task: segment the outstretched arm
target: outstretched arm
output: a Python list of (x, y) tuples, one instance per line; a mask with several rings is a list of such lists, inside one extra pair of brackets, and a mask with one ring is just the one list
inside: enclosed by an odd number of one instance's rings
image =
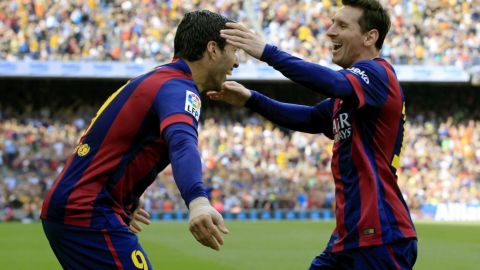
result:
[(266, 44), (259, 35), (255, 34), (243, 25), (239, 23), (227, 23), (226, 26), (230, 28), (221, 31), (221, 36), (227, 40), (227, 42), (243, 50), (252, 56), (269, 64), (288, 78), (312, 90), (323, 94), (327, 96), (345, 99), (357, 99), (351, 85), (345, 77), (341, 73), (324, 66), (308, 62), (277, 49), (275, 46)]
[(342, 73), (320, 65), (312, 63), (291, 55), (283, 51), (272, 45), (266, 45), (261, 59), (279, 71), (285, 76), (290, 79), (312, 90), (330, 97), (345, 99), (355, 98), (355, 94), (353, 88), (346, 78)]
[(223, 101), (232, 105), (239, 106), (246, 106), (257, 112), (274, 123), (293, 130), (310, 133), (323, 133), (331, 138), (331, 108), (334, 104), (329, 101), (320, 103), (314, 106), (309, 106), (285, 103), (274, 100), (263, 95), (255, 91), (249, 90), (237, 82), (229, 81), (223, 84), (220, 92), (211, 91), (206, 94), (213, 100)]
[(286, 103), (280, 102), (265, 96), (255, 91), (252, 91), (252, 96), (246, 104), (246, 106), (257, 112), (274, 123), (292, 130), (309, 133), (322, 133), (331, 138), (331, 124), (332, 120), (330, 112), (333, 105), (330, 101), (319, 103), (314, 106), (310, 106)]

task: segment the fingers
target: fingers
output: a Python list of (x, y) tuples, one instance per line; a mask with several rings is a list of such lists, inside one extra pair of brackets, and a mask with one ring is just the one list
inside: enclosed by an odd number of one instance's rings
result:
[(224, 29), (220, 31), (221, 37), (226, 39), (228, 43), (236, 47), (246, 49), (242, 46), (249, 43), (249, 40), (252, 40), (253, 36), (258, 36), (241, 24), (237, 23), (227, 23), (227, 27), (231, 26), (231, 29)]
[(136, 214), (134, 218), (138, 221), (144, 224), (148, 225), (152, 224), (151, 223), (150, 219), (149, 221), (150, 215), (147, 211), (143, 209), (139, 209)]
[[(232, 36), (223, 36), (221, 37), (225, 38), (227, 43), (231, 45), (240, 49), (246, 50), (247, 48), (246, 49), (247, 44), (244, 42), (233, 41), (231, 38), (231, 37)], [(237, 37), (233, 37), (232, 38), (236, 38)]]
[(219, 92), (214, 91), (210, 91), (206, 93), (208, 94), (207, 95), (210, 99), (215, 100), (221, 100), (223, 95)]
[(217, 225), (217, 226), (222, 233), (224, 234), (228, 234), (229, 232), (228, 228), (222, 223), (222, 224)]
[(237, 86), (241, 85), (240, 84), (234, 81), (225, 81), (222, 85), (222, 89), (226, 89), (231, 88)]
[(251, 32), (247, 30), (247, 32), (241, 30), (233, 29), (224, 29), (220, 31), (221, 36), (225, 38), (226, 37), (234, 41), (244, 41), (247, 39), (251, 38)]
[(190, 223), (190, 230), (193, 235), (196, 239), (199, 242), (203, 245), (211, 248), (215, 250), (220, 250), (220, 246), (224, 244), (223, 238), (218, 228), (214, 224), (210, 215), (201, 215), (194, 219)]
[(228, 234), (229, 232), (229, 231), (224, 224), (224, 223), (223, 219), (221, 215), (217, 215), (219, 216), (212, 216), (214, 226), (215, 224), (219, 230), (224, 234)]
[[(223, 243), (223, 240), (215, 226), (213, 224), (210, 217), (205, 215), (206, 216), (199, 216), (196, 221), (191, 228), (192, 232), (198, 241), (205, 246), (206, 246), (218, 251)], [(220, 241), (217, 239), (220, 238)]]
[[(228, 228), (224, 225), (223, 220), (222, 218), (217, 218), (219, 219), (214, 220), (214, 224), (215, 224), (217, 229), (224, 234), (228, 234), (229, 232)], [(222, 237), (220, 234), (217, 236)], [(223, 237), (222, 239), (222, 245), (223, 243)]]
[(245, 32), (249, 32), (249, 29), (244, 25), (240, 23), (228, 22), (226, 23), (226, 27), (233, 29), (237, 29)]
[(143, 228), (138, 224), (137, 225), (136, 221), (132, 220), (130, 223), (129, 228), (132, 232), (136, 234), (142, 231)]
[(222, 84), (222, 90), (218, 91), (209, 91), (206, 93), (209, 98), (213, 100), (222, 100), (224, 99), (226, 94), (225, 90), (228, 90), (233, 89), (234, 86), (239, 83), (237, 83), (232, 81), (227, 81)]
[(209, 229), (211, 232), (215, 243), (218, 243), (218, 251), (219, 249), (221, 247), (219, 246), (224, 244), (223, 236), (221, 234), (217, 226), (214, 226), (212, 221), (211, 225), (211, 229)]
[(226, 39), (227, 42), (233, 46), (242, 49), (246, 49), (250, 43), (252, 39), (247, 33), (237, 30), (222, 30), (220, 34), (222, 38)]
[(240, 90), (241, 86), (242, 87), (244, 86), (234, 81), (226, 81), (222, 84), (221, 91), (218, 93), (224, 93), (229, 91), (231, 92), (235, 92), (239, 90)]
[(250, 30), (245, 26), (241, 24), (237, 23), (226, 23), (227, 29), (222, 29), (220, 32), (221, 37), (225, 39), (227, 43), (240, 49), (244, 50), (245, 52), (258, 59), (260, 59), (264, 50), (266, 43), (262, 39), (260, 35)]
[(136, 222), (140, 222), (146, 225), (150, 225), (151, 223), (150, 219), (149, 221), (150, 215), (145, 209), (139, 208), (134, 212), (133, 217), (129, 225), (129, 229), (134, 233), (138, 233), (142, 231), (144, 229)]

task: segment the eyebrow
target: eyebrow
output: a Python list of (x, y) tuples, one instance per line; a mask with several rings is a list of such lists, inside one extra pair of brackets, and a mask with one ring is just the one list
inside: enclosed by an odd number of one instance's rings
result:
[(339, 23), (347, 24), (349, 23), (343, 20), (338, 18), (336, 20), (335, 17), (332, 17), (331, 20), (333, 22), (337, 21)]

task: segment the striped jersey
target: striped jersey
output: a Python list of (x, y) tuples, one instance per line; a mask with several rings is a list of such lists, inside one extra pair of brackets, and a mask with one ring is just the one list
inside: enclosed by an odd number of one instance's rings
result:
[(416, 237), (414, 226), (410, 217), (409, 211), (398, 186), (396, 172), (404, 135), (405, 113), (404, 96), (393, 69), (385, 60), (381, 59), (357, 62), (352, 68), (340, 71), (347, 79), (353, 87), (358, 101), (354, 108), (348, 102), (338, 98), (329, 100), (332, 118), (331, 135), (334, 141), (332, 161), (331, 167), (335, 183), (337, 226), (328, 245), (334, 252), (357, 247), (377, 245), (393, 242), (400, 239)]
[[(270, 103), (267, 114), (271, 112), (270, 119), (277, 123), (284, 124), (296, 130), (317, 133), (323, 133), (334, 141), (331, 167), (335, 183), (336, 219), (336, 226), (326, 250), (336, 252), (354, 248), (386, 244), (407, 238), (416, 238), (416, 233), (408, 208), (397, 183), (396, 170), (402, 146), (404, 133), (405, 115), (404, 95), (392, 66), (381, 58), (356, 62), (351, 68), (336, 71), (304, 61), (279, 50), (275, 46), (267, 45), (262, 56), (263, 60), (291, 79), (319, 92), (331, 97), (312, 107), (292, 107), (291, 105)], [(256, 93), (250, 107), (261, 107), (260, 103), (268, 102)]]
[[(75, 150), (68, 159), (62, 171), (53, 184), (44, 201), (41, 215), (42, 219), (70, 225), (85, 227), (102, 227), (107, 214), (114, 214), (121, 223), (125, 225), (129, 223), (132, 213), (138, 205), (139, 198), (145, 190), (155, 179), (158, 173), (171, 163), (171, 152), (176, 149), (170, 149), (169, 144), (164, 134), (168, 127), (178, 124), (192, 134), (196, 143), (197, 130), (201, 107), (200, 93), (192, 78), (191, 72), (187, 64), (182, 60), (177, 60), (171, 63), (161, 66), (128, 82), (108, 98), (92, 120)], [(205, 193), (201, 181), (201, 170), (193, 165), (182, 170), (193, 170), (197, 180), (174, 179), (177, 181), (191, 181), (185, 184), (188, 191), (183, 193), (189, 200)], [(199, 157), (196, 145), (192, 145), (192, 156)]]

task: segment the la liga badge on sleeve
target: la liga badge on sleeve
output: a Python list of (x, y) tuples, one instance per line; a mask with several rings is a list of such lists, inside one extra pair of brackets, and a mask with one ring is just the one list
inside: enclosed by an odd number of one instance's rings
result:
[(193, 115), (198, 122), (199, 120), (201, 108), (201, 99), (194, 92), (187, 90), (186, 93), (185, 107), (185, 111), (186, 111)]

